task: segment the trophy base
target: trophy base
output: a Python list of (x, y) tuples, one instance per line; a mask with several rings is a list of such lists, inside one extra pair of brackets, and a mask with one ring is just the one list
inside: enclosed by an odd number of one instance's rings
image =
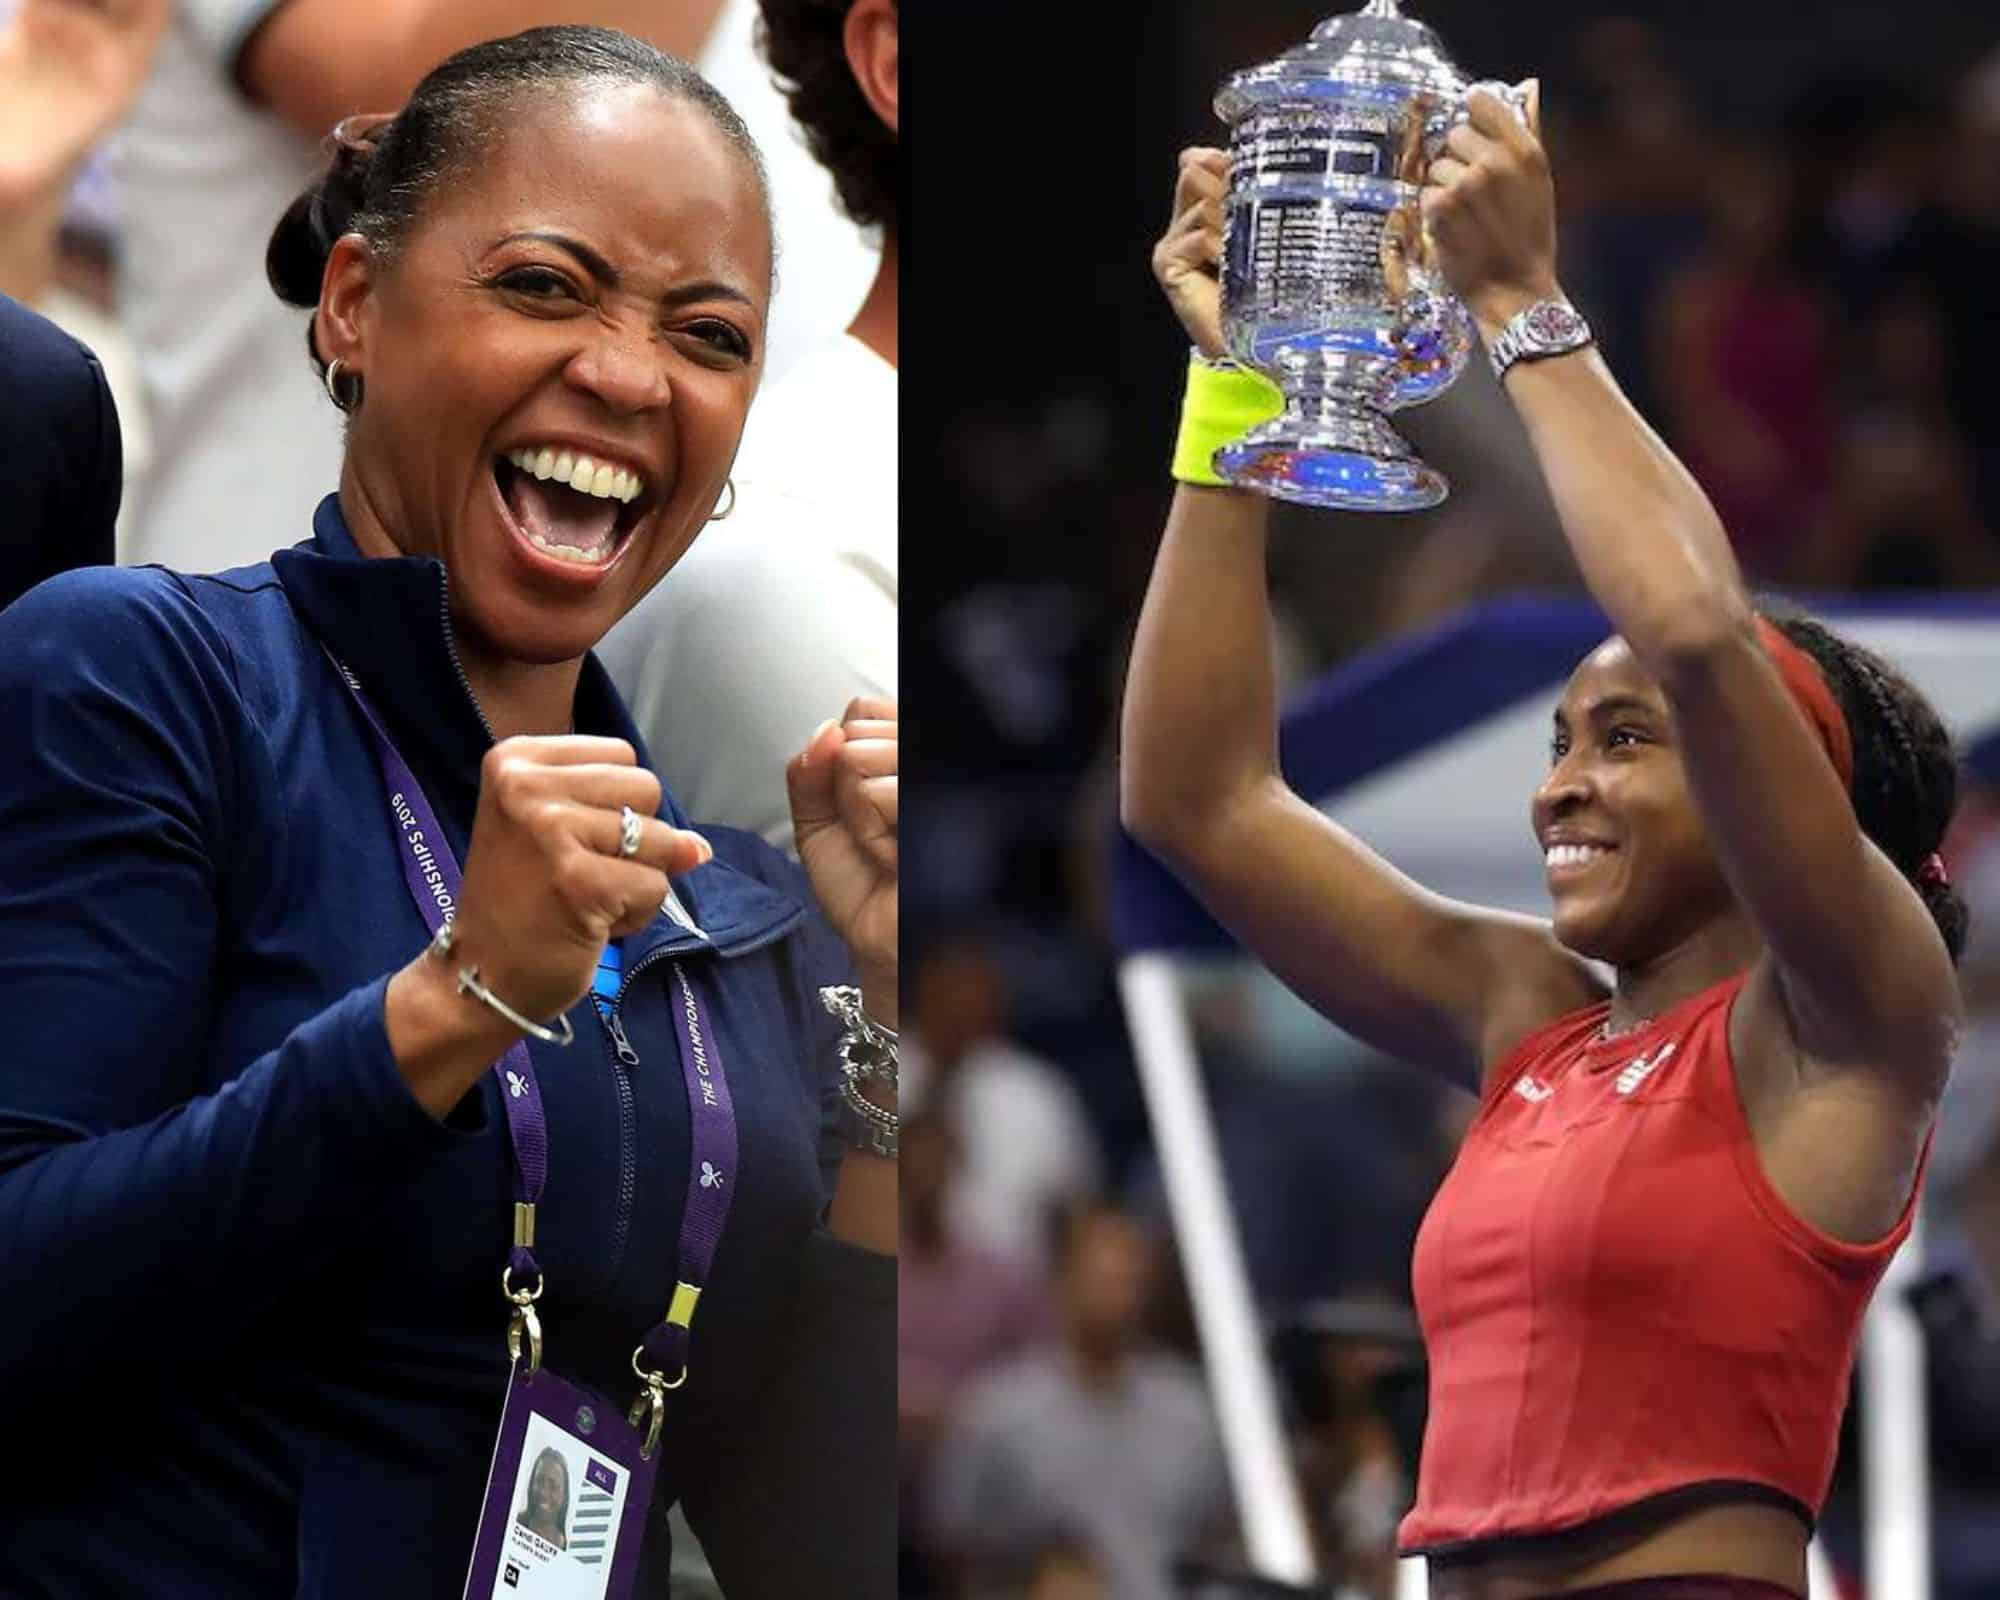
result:
[(1216, 472), (1231, 484), (1293, 503), (1319, 508), (1377, 512), (1415, 511), (1435, 507), (1449, 496), (1449, 481), (1422, 461), (1383, 419), (1344, 419), (1334, 426), (1310, 423), (1288, 412), (1217, 451), (1213, 462)]

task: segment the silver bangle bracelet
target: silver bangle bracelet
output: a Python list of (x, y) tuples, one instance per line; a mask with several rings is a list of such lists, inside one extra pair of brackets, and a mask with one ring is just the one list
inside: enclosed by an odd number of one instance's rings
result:
[[(469, 995), (486, 1005), (516, 1027), (542, 1041), (566, 1047), (574, 1043), (575, 1033), (566, 1015), (558, 1016), (554, 1029), (532, 1021), (508, 1005), (481, 982), (476, 966), (460, 966), (455, 969), (457, 987), (460, 993)], [(442, 960), (449, 960), (455, 942), (452, 925), (448, 923), (440, 928), (430, 947), (430, 953)]]
[(820, 989), (821, 1005), (845, 1027), (838, 1045), (842, 1078), (836, 1121), (843, 1136), (857, 1149), (893, 1161), (898, 1153), (900, 1122), (898, 1112), (872, 1102), (862, 1091), (863, 1082), (884, 1081), (893, 1094), (898, 1086), (898, 1034), (867, 1017), (859, 989), (853, 986), (833, 986)]
[(820, 999), (825, 1009), (845, 1026), (838, 1045), (843, 1075), (851, 1086), (866, 1081), (885, 1081), (893, 1092), (898, 1086), (899, 1034), (867, 1017), (859, 990), (852, 986), (831, 986), (820, 989)]

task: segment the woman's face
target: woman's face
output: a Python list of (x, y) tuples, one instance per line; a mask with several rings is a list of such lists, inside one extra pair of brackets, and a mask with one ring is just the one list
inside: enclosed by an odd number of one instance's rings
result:
[(396, 259), (383, 264), (352, 239), (338, 247), (321, 300), (321, 347), (365, 376), (365, 397), (351, 424), (347, 488), (361, 498), (356, 535), (369, 553), (439, 556), (448, 568), (461, 638), (502, 659), (539, 663), (572, 659), (592, 647), (686, 550), (722, 493), (761, 369), (773, 246), (752, 167), (702, 110), (643, 85), (572, 86), (516, 100), (509, 129), (483, 161), (447, 183), (419, 216)]
[(560, 1516), (563, 1509), (565, 1490), (563, 1470), (555, 1460), (545, 1457), (537, 1463), (532, 1477), (530, 1498), (532, 1507), (537, 1516), (551, 1520)]
[(1551, 769), (1534, 797), (1531, 820), (1544, 853), (1555, 931), (1561, 943), (1578, 953), (1625, 967), (1642, 964), (1677, 945), (1734, 904), (1687, 783), (1672, 719), (1660, 689), (1637, 664), (1622, 639), (1613, 638), (1593, 652), (1575, 671), (1555, 712)]

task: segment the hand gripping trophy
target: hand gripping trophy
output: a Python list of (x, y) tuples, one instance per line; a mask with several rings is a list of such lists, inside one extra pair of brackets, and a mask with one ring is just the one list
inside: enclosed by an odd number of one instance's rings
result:
[(1418, 204), (1425, 171), (1465, 109), (1470, 88), (1488, 88), (1524, 114), (1525, 93), (1508, 85), (1471, 84), (1447, 58), (1431, 29), (1402, 15), (1396, 0), (1370, 0), (1361, 11), (1328, 19), (1303, 44), (1275, 60), (1234, 74), (1217, 92), (1215, 111), (1232, 128), (1221, 286), (1223, 328), (1232, 356), (1270, 376), (1285, 396), (1284, 412), (1216, 452), (1213, 468), (1227, 481), (1290, 501), (1326, 508), (1413, 511), (1441, 503), (1449, 486), (1393, 428), (1389, 413), (1433, 399), (1456, 382), (1477, 339), (1470, 316), (1436, 271)]

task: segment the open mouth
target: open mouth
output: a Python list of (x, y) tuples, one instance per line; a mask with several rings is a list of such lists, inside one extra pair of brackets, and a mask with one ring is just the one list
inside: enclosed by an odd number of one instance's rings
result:
[(521, 448), (494, 458), (493, 471), (503, 505), (524, 541), (547, 557), (584, 569), (608, 569), (657, 499), (652, 488), (628, 469), (571, 451)]

